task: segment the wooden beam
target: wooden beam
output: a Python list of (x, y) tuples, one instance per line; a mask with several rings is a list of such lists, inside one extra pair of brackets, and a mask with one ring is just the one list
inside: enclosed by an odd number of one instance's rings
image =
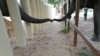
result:
[[(80, 4), (80, 0), (76, 0), (76, 12), (75, 21), (75, 25), (78, 27), (79, 15)], [(77, 44), (77, 33), (78, 32), (74, 31), (74, 46), (78, 45)]]
[(84, 36), (84, 34), (79, 30), (80, 29), (76, 26), (68, 19), (67, 21), (69, 22), (74, 29), (82, 38), (87, 45), (90, 49), (95, 55), (96, 56), (100, 56), (100, 51), (97, 50), (89, 41), (89, 39), (88, 41), (86, 36)]
[[(67, 9), (69, 10), (66, 11), (69, 11), (70, 5), (70, 0), (68, 0), (68, 4), (66, 5), (68, 5)], [(70, 23), (68, 21), (68, 33), (70, 30)]]

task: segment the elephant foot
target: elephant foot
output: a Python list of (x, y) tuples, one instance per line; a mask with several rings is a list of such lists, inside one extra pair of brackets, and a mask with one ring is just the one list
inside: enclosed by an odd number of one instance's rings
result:
[(100, 42), (100, 40), (99, 36), (93, 35), (91, 39), (89, 40), (96, 42)]

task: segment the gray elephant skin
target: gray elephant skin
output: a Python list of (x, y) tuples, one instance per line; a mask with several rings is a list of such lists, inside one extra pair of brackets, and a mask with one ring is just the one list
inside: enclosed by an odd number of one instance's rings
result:
[[(51, 21), (49, 18), (41, 19), (35, 18), (28, 15), (21, 7), (20, 5), (19, 8), (22, 21), (23, 20), (30, 23), (36, 23), (37, 24), (46, 22)], [(2, 12), (3, 16), (10, 16), (9, 13), (9, 11), (7, 5), (6, 0), (0, 0), (0, 8)]]
[[(83, 7), (92, 8), (94, 13), (93, 14), (94, 28), (94, 33), (91, 39), (92, 41), (99, 42), (100, 40), (100, 0), (80, 0), (80, 9), (85, 8)], [(65, 14), (65, 16), (60, 19), (54, 19), (54, 21), (59, 21), (59, 22), (63, 21), (68, 18), (70, 19), (71, 18), (71, 14), (75, 11), (75, 6), (76, 8), (75, 3), (76, 5), (76, 0), (72, 0), (71, 5), (68, 12)]]

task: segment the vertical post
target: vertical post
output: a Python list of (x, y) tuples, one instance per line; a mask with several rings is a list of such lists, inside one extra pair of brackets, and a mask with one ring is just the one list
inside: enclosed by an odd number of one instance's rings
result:
[[(40, 13), (38, 5), (38, 1), (36, 0), (35, 0), (35, 4), (36, 12), (36, 18), (39, 18)], [(36, 29), (37, 29), (36, 33), (38, 33), (40, 29), (40, 24), (36, 24)]]
[[(37, 15), (36, 10), (37, 10), (36, 7), (37, 9), (35, 0), (29, 0), (30, 4), (31, 16), (36, 17), (37, 16), (36, 13)], [(38, 29), (36, 28), (38, 28), (37, 24), (33, 24), (33, 33), (37, 33)]]
[(10, 42), (7, 32), (7, 30), (4, 22), (3, 17), (1, 13), (1, 9), (0, 12), (0, 56), (13, 56), (13, 54)]
[(46, 18), (49, 18), (50, 17), (49, 12), (49, 6), (45, 5), (46, 13), (45, 11), (46, 15)]
[[(29, 0), (30, 2), (31, 14), (32, 16), (37, 18), (37, 9), (36, 0)], [(38, 33), (38, 24), (33, 24), (33, 29), (34, 33)]]
[[(45, 4), (44, 6), (44, 17), (48, 17), (47, 14), (47, 9)], [(46, 27), (46, 22), (45, 25)]]
[[(70, 0), (68, 0), (68, 4), (67, 11), (69, 11), (70, 5)], [(70, 30), (70, 23), (68, 21), (68, 33)]]
[[(43, 10), (43, 3), (42, 0), (40, 6), (41, 4), (41, 18), (45, 18), (43, 16), (44, 11)], [(44, 22), (42, 25), (42, 29), (44, 24)]]
[[(40, 18), (43, 18), (43, 7), (42, 9), (43, 5), (41, 0), (40, 1)], [(43, 28), (43, 24), (41, 24), (41, 30)]]
[[(79, 15), (80, 4), (80, 0), (76, 0), (76, 12), (75, 21), (75, 25), (78, 27)], [(74, 46), (78, 45), (77, 44), (77, 33), (78, 32), (74, 31)]]
[[(45, 18), (49, 18), (49, 10), (47, 9), (49, 9), (47, 5), (44, 5), (44, 14)], [(47, 25), (47, 23), (44, 24)]]
[[(64, 16), (66, 14), (67, 10), (67, 3), (65, 3), (63, 7), (64, 9)], [(65, 20), (65, 27), (67, 26), (67, 22), (66, 24), (67, 20)], [(65, 2), (66, 2), (66, 1), (65, 0)]]
[[(44, 19), (45, 17), (45, 6), (43, 2), (42, 3), (43, 8), (42, 6), (43, 14), (42, 13), (43, 17)], [(46, 23), (43, 23), (43, 25), (44, 27)]]
[(18, 5), (17, 0), (6, 0), (7, 2), (8, 7), (9, 11), (12, 21), (15, 33), (15, 34), (17, 41), (18, 47), (25, 47), (26, 45), (26, 36), (22, 26), (20, 14)]
[(70, 23), (68, 21), (68, 33), (70, 30)]
[[(41, 7), (40, 3), (41, 5), (41, 0), (36, 0), (37, 4), (37, 11), (38, 9), (37, 13), (38, 11), (37, 16), (40, 20), (41, 18)], [(39, 24), (39, 29), (40, 31), (42, 26), (41, 25), (43, 24)]]
[[(25, 28), (27, 36), (27, 39), (33, 39), (33, 35), (32, 28), (32, 24), (27, 22), (25, 22)], [(29, 0), (20, 0), (21, 2), (21, 6), (28, 15), (31, 15), (30, 10)]]

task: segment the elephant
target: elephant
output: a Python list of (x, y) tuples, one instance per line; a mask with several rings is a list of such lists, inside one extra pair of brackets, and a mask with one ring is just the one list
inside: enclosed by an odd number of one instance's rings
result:
[[(21, 19), (27, 22), (32, 23), (37, 23), (35, 24), (44, 23), (50, 21), (51, 23), (52, 20), (48, 18), (40, 19), (29, 16), (21, 7), (22, 6), (19, 6), (20, 16), (21, 14)], [(6, 0), (0, 0), (0, 8), (2, 12), (2, 15), (5, 16), (10, 16), (9, 11), (7, 5)]]
[[(100, 41), (100, 0), (80, 0), (80, 9), (85, 8), (83, 7), (92, 8), (94, 13), (93, 14), (94, 27), (94, 31), (93, 35), (91, 39), (91, 41), (98, 42)], [(68, 12), (64, 15), (66, 16), (64, 16), (60, 19), (54, 19), (52, 20), (60, 22), (65, 20), (69, 18), (70, 19), (71, 18), (71, 14), (75, 11), (75, 6), (76, 8), (75, 3), (76, 5), (76, 0), (72, 0), (71, 5)]]

